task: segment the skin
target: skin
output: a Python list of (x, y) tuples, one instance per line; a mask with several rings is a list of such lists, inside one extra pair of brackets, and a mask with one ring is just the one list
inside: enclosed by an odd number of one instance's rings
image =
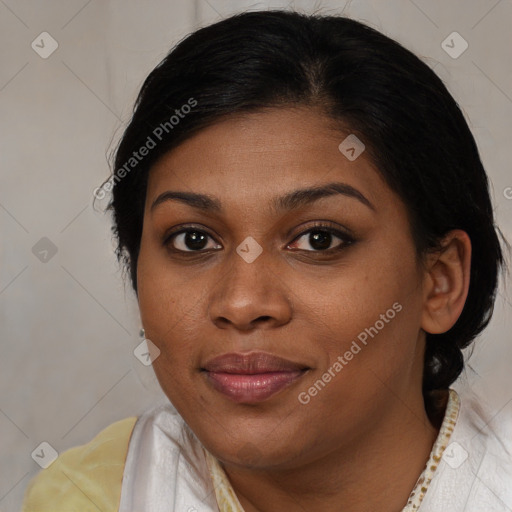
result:
[[(205, 447), (220, 460), (245, 511), (312, 510), (356, 512), (402, 510), (427, 460), (441, 425), (427, 416), (421, 390), (425, 332), (445, 333), (458, 319), (468, 293), (471, 246), (467, 233), (456, 229), (446, 236), (443, 249), (426, 257), (423, 265), (417, 260), (405, 204), (387, 185), (364, 152), (351, 162), (337, 148), (346, 136), (318, 111), (307, 107), (271, 109), (226, 119), (204, 129), (164, 156), (150, 170), (137, 275), (140, 312), (146, 335), (162, 352), (152, 365), (163, 390)], [(200, 369), (208, 359), (229, 352), (249, 352), (263, 350), (311, 368), (297, 382), (258, 404), (236, 403), (210, 387)], [(298, 402), (298, 394), (308, 390), (366, 328), (371, 326), (397, 302), (403, 307), (307, 405)], [(317, 186), (335, 181), (351, 185), (373, 204), (373, 209), (355, 198), (337, 194), (279, 213), (270, 210), (272, 199), (299, 188)], [(153, 201), (167, 190), (203, 193), (219, 199), (224, 212), (205, 212), (177, 200), (163, 201), (151, 211)], [(355, 241), (349, 245), (335, 234), (329, 247), (343, 247), (329, 256), (320, 251), (310, 237), (314, 221), (328, 221), (342, 232), (350, 229)], [(179, 235), (163, 243), (170, 229), (188, 224), (210, 236), (199, 253)], [(236, 248), (250, 235), (261, 245), (262, 253), (250, 264), (238, 255)]]

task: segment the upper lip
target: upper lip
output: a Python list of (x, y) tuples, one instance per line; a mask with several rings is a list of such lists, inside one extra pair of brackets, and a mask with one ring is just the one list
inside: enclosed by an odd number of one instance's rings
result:
[(218, 372), (238, 374), (258, 374), (271, 372), (300, 371), (307, 369), (306, 365), (300, 364), (266, 352), (253, 352), (249, 353), (227, 353), (210, 359), (201, 369), (212, 372)]

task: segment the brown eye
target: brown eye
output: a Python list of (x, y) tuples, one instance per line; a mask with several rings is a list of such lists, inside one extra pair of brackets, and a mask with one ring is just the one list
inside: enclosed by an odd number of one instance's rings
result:
[(165, 245), (169, 247), (172, 250), (184, 252), (197, 252), (209, 249), (215, 249), (220, 248), (220, 244), (208, 247), (208, 239), (212, 239), (206, 232), (196, 229), (186, 229), (172, 234), (166, 238)]
[[(354, 242), (354, 239), (341, 231), (326, 226), (324, 227), (316, 227), (305, 232), (295, 239), (293, 243), (294, 249), (303, 250), (310, 252), (329, 252), (343, 249), (346, 246)], [(336, 245), (332, 246), (332, 244), (336, 242), (336, 238), (340, 241)], [(296, 242), (302, 239), (304, 239), (304, 242)]]

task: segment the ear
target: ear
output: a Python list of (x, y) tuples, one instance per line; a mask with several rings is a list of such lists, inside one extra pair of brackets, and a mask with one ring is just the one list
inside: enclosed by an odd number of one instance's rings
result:
[(424, 279), (424, 299), (421, 328), (428, 333), (437, 334), (446, 332), (455, 324), (463, 309), (469, 290), (471, 258), (471, 240), (465, 231), (457, 229), (449, 232), (442, 240), (442, 248), (427, 257), (427, 268)]

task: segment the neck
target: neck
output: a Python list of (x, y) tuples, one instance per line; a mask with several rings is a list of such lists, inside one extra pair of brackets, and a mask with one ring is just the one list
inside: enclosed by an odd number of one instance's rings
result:
[(341, 506), (346, 512), (366, 512), (375, 510), (395, 512), (403, 508), (427, 462), (441, 425), (444, 411), (427, 414), (423, 401), (413, 407), (403, 407), (403, 403), (357, 440), (351, 438), (350, 442), (311, 462), (291, 469), (281, 470), (273, 468), (250, 470), (231, 465), (223, 466), (245, 512), (271, 512), (277, 510), (301, 511), (306, 510), (321, 510), (325, 512), (339, 512)]

